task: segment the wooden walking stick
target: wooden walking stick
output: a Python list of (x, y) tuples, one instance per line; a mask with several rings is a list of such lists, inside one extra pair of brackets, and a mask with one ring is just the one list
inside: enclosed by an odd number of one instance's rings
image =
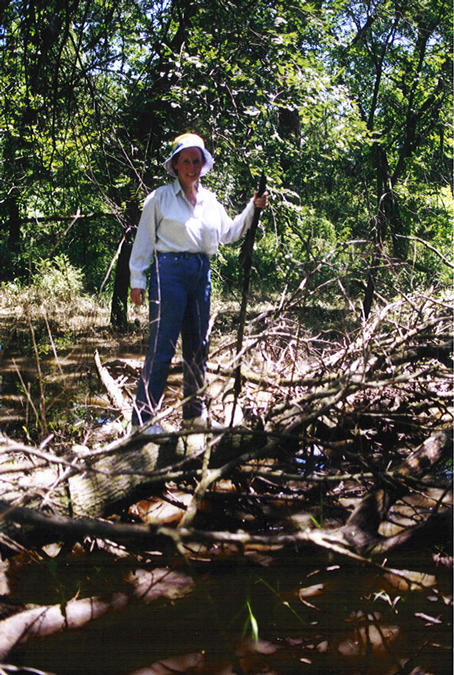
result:
[[(251, 225), (247, 232), (240, 251), (239, 260), (239, 264), (243, 269), (243, 275), (242, 296), (236, 345), (236, 350), (237, 364), (234, 377), (234, 400), (230, 424), (233, 424), (234, 415), (238, 399), (241, 389), (241, 363), (242, 359), (240, 355), (242, 349), (247, 308), (249, 290), (252, 261), (252, 254), (256, 232), (259, 221), (261, 209), (255, 206), (253, 218)], [(262, 171), (257, 192), (257, 196), (262, 196), (266, 189), (266, 177)]]

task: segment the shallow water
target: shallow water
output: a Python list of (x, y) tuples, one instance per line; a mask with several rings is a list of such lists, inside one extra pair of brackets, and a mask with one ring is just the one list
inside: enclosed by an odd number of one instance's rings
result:
[[(442, 675), (452, 672), (451, 644), (450, 572), (438, 568), (435, 585), (419, 591), (402, 592), (381, 574), (345, 561), (330, 559), (314, 549), (299, 552), (280, 554), (266, 567), (235, 557), (204, 564), (174, 561), (172, 581), (157, 598), (148, 603), (135, 598), (120, 611), (112, 611), (79, 629), (32, 640), (13, 651), (6, 660), (19, 666), (29, 666), (60, 675), (87, 674), (131, 675), (180, 672), (215, 674), (234, 673), (367, 673), (380, 675), (399, 672)], [(58, 558), (51, 570), (48, 563), (20, 568), (12, 575), (12, 600), (50, 604), (74, 597), (75, 593), (108, 596), (125, 588), (125, 579), (131, 571), (129, 562), (104, 555), (80, 554)], [(176, 595), (180, 576), (185, 589), (181, 597), (171, 598), (174, 583)]]

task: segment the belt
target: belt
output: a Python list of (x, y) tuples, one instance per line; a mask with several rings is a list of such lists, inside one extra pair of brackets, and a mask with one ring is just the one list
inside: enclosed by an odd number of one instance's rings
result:
[(195, 256), (199, 256), (204, 258), (208, 258), (209, 256), (207, 254), (200, 252), (193, 253), (189, 252), (159, 252), (158, 250), (157, 255), (159, 257), (166, 256), (170, 256), (184, 258), (190, 258)]

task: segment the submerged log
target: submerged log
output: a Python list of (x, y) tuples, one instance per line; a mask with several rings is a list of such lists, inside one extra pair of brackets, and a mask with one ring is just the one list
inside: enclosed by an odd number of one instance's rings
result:
[(86, 470), (80, 471), (68, 479), (69, 505), (70, 509), (69, 514), (75, 517), (95, 517), (106, 514), (114, 505), (132, 499), (139, 488), (147, 484), (147, 477), (161, 469), (169, 468), (184, 456), (181, 450), (181, 445), (176, 444), (160, 445), (148, 442), (143, 445), (138, 445), (115, 455), (105, 456), (89, 462)]
[(202, 456), (206, 447), (207, 438), (211, 438), (211, 443), (216, 445), (214, 466), (240, 458), (241, 453), (263, 443), (262, 434), (252, 443), (253, 435), (226, 430), (225, 436), (221, 435), (216, 439), (207, 434), (198, 433), (194, 435), (170, 434), (166, 443), (152, 443), (143, 437), (131, 435), (98, 450), (91, 451), (81, 446), (75, 446), (70, 457), (59, 457), (49, 452), (18, 443), (0, 434), (0, 500), (13, 506), (18, 505), (76, 518), (89, 517), (94, 518), (110, 514), (117, 505), (124, 503), (131, 503), (153, 484), (173, 479), (175, 470), (184, 468), (184, 473), (189, 477), (200, 470)]
[[(183, 597), (192, 590), (193, 581), (190, 577), (180, 572), (173, 572), (163, 568), (156, 568), (151, 572), (140, 569), (129, 575), (122, 590), (117, 590), (107, 597), (73, 598), (63, 605), (40, 606), (27, 609), (1, 621), (0, 640), (0, 659), (4, 659), (14, 647), (37, 637), (45, 637), (62, 631), (79, 629), (89, 623), (109, 613), (119, 611), (136, 599), (148, 604), (161, 597), (167, 597), (173, 601), (178, 597)], [(35, 670), (27, 672), (39, 672)]]
[[(181, 444), (160, 446), (154, 443), (131, 440), (130, 444), (113, 454), (100, 454), (87, 452), (85, 456), (76, 452), (71, 459), (64, 459), (17, 443), (3, 436), (0, 439), (0, 452), (2, 456), (0, 467), (0, 499), (12, 505), (19, 504), (77, 518), (84, 517), (98, 517), (106, 514), (114, 505), (131, 498), (137, 488), (147, 482), (147, 476), (182, 459)], [(21, 455), (21, 462), (16, 460)]]
[[(40, 465), (34, 467), (33, 488), (27, 492), (26, 508), (17, 504), (20, 491), (17, 484), (14, 492), (0, 492), (0, 516), (4, 521), (21, 524), (30, 529), (59, 533), (63, 540), (67, 536), (95, 536), (120, 541), (134, 541), (139, 544), (165, 538), (174, 539), (177, 544), (183, 539), (202, 541), (228, 541), (242, 545), (245, 540), (233, 533), (194, 531), (187, 528), (173, 530), (150, 523), (147, 527), (99, 522), (94, 519), (106, 514), (122, 501), (131, 503), (140, 490), (155, 479), (166, 480), (170, 476), (169, 467), (173, 460), (182, 459), (178, 446), (160, 447), (151, 443), (131, 448), (131, 440), (121, 455), (89, 457), (90, 466), (79, 460), (75, 463), (56, 458), (53, 471)], [(343, 527), (332, 529), (309, 530), (277, 537), (269, 536), (244, 535), (251, 544), (259, 541), (265, 545), (299, 545), (308, 542), (344, 555), (373, 557), (406, 545), (427, 534), (437, 516), (441, 516), (442, 526), (450, 521), (452, 509), (440, 499), (440, 509), (434, 509), (417, 524), (390, 536), (384, 536), (379, 530), (393, 504), (411, 490), (411, 482), (426, 475), (443, 454), (449, 441), (445, 433), (437, 433), (428, 439), (394, 471), (392, 477), (384, 478), (380, 486), (362, 499)], [(229, 469), (250, 458), (272, 453), (276, 448), (274, 442), (269, 439), (259, 450), (246, 453), (225, 465)], [(222, 470), (210, 469), (202, 481), (217, 480), (222, 474)], [(13, 442), (1, 438), (0, 447), (8, 447), (11, 454)], [(6, 468), (4, 463), (0, 470), (5, 484)], [(32, 476), (33, 470), (29, 461), (28, 474)], [(35, 451), (42, 459), (45, 452)], [(24, 463), (19, 466), (23, 477)]]

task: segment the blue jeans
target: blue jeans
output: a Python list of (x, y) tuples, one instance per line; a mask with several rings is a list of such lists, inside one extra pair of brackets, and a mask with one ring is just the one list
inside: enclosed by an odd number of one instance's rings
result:
[(138, 386), (132, 420), (133, 424), (145, 423), (151, 419), (164, 391), (172, 359), (174, 355), (178, 338), (181, 332), (182, 340), (183, 372), (183, 393), (185, 399), (190, 398), (183, 406), (183, 418), (188, 419), (199, 416), (203, 408), (203, 402), (200, 391), (204, 384), (207, 353), (207, 336), (209, 323), (211, 286), (209, 258), (203, 254), (179, 253), (158, 253), (152, 268), (149, 289), (149, 325), (150, 329), (148, 351)]

